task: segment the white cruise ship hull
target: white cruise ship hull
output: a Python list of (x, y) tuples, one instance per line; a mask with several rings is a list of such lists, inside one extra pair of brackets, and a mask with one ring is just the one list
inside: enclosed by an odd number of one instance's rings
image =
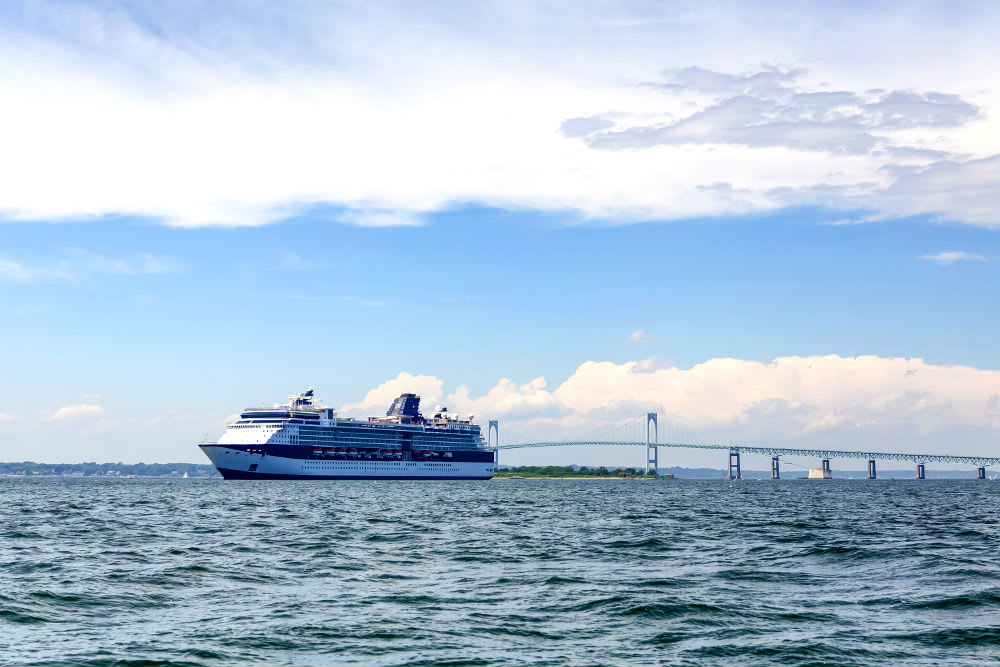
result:
[(225, 479), (395, 479), (456, 480), (461, 479), (480, 480), (493, 478), (495, 465), (493, 461), (412, 461), (399, 460), (294, 458), (227, 447), (219, 444), (202, 444), (201, 448)]

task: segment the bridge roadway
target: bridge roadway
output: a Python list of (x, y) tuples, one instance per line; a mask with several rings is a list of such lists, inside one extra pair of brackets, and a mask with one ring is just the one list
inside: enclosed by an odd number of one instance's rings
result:
[(639, 441), (554, 441), (544, 442), (492, 445), (489, 450), (502, 450), (539, 447), (568, 446), (614, 446), (657, 447), (716, 450), (727, 450), (732, 453), (765, 455), (773, 457), (790, 456), (801, 456), (825, 459), (848, 459), (910, 461), (918, 464), (939, 463), (950, 463), (972, 465), (978, 467), (986, 467), (1000, 465), (1000, 457), (937, 455), (914, 453), (850, 451), (846, 450), (802, 449), (716, 444), (663, 443)]

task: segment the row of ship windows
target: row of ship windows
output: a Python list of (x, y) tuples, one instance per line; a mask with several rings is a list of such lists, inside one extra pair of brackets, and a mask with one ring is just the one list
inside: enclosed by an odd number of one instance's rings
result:
[(467, 439), (476, 435), (471, 433), (432, 433), (410, 434), (367, 432), (351, 431), (340, 429), (317, 429), (300, 426), (298, 429), (300, 433), (304, 433), (327, 436), (335, 436), (369, 438), (381, 439), (393, 437), (397, 439), (409, 439), (418, 440), (430, 438), (437, 439), (456, 440)]
[[(333, 426), (322, 426), (315, 424), (302, 424), (300, 428), (309, 430), (326, 431), (334, 429), (373, 433), (384, 433), (387, 429), (383, 428), (379, 429), (374, 429), (370, 427), (340, 424)], [(446, 435), (459, 435), (472, 433), (480, 431), (477, 429), (453, 429), (439, 429), (417, 430), (404, 431), (404, 433), (411, 435), (420, 435), (426, 433), (435, 433), (439, 432)]]
[[(303, 443), (322, 445), (346, 444), (371, 447), (400, 446), (408, 443), (386, 439), (365, 440), (348, 438), (320, 438), (304, 436), (300, 436), (299, 440)], [(479, 443), (475, 441), (454, 442), (450, 441), (443, 441), (425, 440), (411, 443), (414, 448), (437, 447), (449, 448), (474, 446)]]
[(431, 439), (402, 440), (391, 438), (362, 438), (346, 436), (332, 436), (312, 435), (298, 434), (303, 439), (312, 442), (365, 442), (378, 444), (381, 443), (394, 443), (398, 445), (402, 445), (412, 443), (415, 447), (428, 444), (455, 445), (462, 445), (479, 442), (482, 439), (463, 439), (459, 440), (449, 439)]
[[(327, 467), (334, 466), (339, 468), (348, 467), (405, 466), (411, 466), (416, 464), (405, 462), (375, 462), (369, 463), (361, 462), (315, 461), (303, 461), (303, 467)], [(422, 463), (426, 467), (446, 467), (453, 468), (455, 464), (445, 463)]]
[[(327, 434), (297, 434), (293, 431), (279, 431), (274, 431), (274, 435), (280, 435), (298, 437), (304, 442), (317, 443), (373, 443), (377, 445), (386, 445), (391, 444), (402, 445), (410, 442), (414, 447), (427, 446), (434, 446), (465, 445), (478, 443), (480, 439), (476, 438), (435, 438), (431, 437), (406, 440), (388, 437)], [(234, 426), (234, 428), (245, 428), (240, 426)]]
[(472, 434), (457, 434), (453, 435), (441, 434), (421, 434), (410, 437), (403, 434), (377, 433), (368, 433), (327, 430), (316, 430), (299, 427), (298, 432), (306, 434), (324, 437), (348, 437), (372, 439), (420, 440), (430, 439), (456, 441), (472, 439), (478, 436)]
[[(313, 430), (328, 430), (333, 428), (356, 431), (381, 432), (390, 429), (398, 429), (398, 425), (380, 425), (354, 424), (342, 422), (324, 426), (314, 421), (304, 423), (296, 419), (291, 420), (281, 419), (255, 419), (252, 423), (263, 424), (300, 424), (302, 428)], [(448, 435), (476, 433), (480, 432), (479, 427), (455, 426), (450, 425), (443, 429), (423, 429), (419, 428), (407, 429), (403, 432), (411, 434), (418, 434), (437, 431)]]
[(330, 466), (336, 464), (336, 467), (373, 467), (376, 465), (391, 465), (398, 466), (402, 463), (395, 462), (363, 463), (340, 462), (334, 461), (307, 461), (303, 463), (303, 467), (316, 466)]
[[(427, 446), (415, 447), (414, 450), (418, 450), (426, 448), (436, 451), (467, 451), (471, 449), (479, 449), (475, 445), (465, 447)], [(390, 443), (379, 447), (375, 447), (349, 443), (336, 443), (337, 448), (357, 448), (366, 450), (371, 449), (383, 449), (393, 447)], [(304, 441), (300, 442), (293, 440), (285, 442), (305, 447), (331, 447), (333, 443), (313, 443)], [(280, 442), (276, 442), (272, 441), (273, 444), (283, 444)]]

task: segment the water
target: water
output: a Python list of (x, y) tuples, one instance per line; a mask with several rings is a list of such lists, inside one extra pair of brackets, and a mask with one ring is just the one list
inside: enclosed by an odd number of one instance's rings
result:
[(226, 482), (215, 480), (124, 480), (2, 479), (0, 488), (0, 664), (151, 665), (287, 664), (292, 665), (748, 665), (995, 665), (1000, 663), (1000, 483), (968, 481), (795, 481), (744, 483), (683, 481), (499, 480), (484, 482)]

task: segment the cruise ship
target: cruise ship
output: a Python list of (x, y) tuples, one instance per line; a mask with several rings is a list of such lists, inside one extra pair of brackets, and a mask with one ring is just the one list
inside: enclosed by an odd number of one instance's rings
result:
[(493, 478), (495, 466), (494, 453), (486, 450), (480, 427), (473, 423), (473, 414), (464, 419), (442, 407), (436, 408), (432, 417), (426, 418), (419, 412), (420, 396), (406, 392), (395, 399), (384, 417), (370, 417), (366, 420), (339, 417), (333, 408), (314, 406), (314, 392), (310, 390), (290, 396), (288, 405), (248, 408), (229, 424), (225, 433), (216, 442), (203, 442), (198, 445), (225, 479), (375, 479), (480, 480)]

